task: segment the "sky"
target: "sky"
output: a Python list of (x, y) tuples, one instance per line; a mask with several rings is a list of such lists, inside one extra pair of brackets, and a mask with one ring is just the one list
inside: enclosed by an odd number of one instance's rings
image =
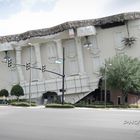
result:
[(22, 33), (31, 30), (46, 28), (52, 27), (59, 24), (69, 21), (88, 19), (93, 19), (107, 16), (126, 12), (132, 12), (136, 11), (136, 12), (140, 11), (140, 0), (0, 0), (0, 36), (10, 35), (13, 34)]

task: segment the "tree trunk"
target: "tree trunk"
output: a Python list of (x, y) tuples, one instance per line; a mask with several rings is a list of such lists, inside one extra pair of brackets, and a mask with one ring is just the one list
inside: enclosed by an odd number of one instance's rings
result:
[(139, 107), (139, 103), (140, 97), (140, 93), (138, 93), (137, 100), (137, 107)]
[(17, 102), (19, 102), (19, 97), (17, 95)]
[(122, 91), (122, 104), (125, 105), (125, 101), (126, 93), (123, 89)]
[(123, 98), (124, 94), (124, 91), (122, 89), (122, 104), (124, 104), (124, 96)]

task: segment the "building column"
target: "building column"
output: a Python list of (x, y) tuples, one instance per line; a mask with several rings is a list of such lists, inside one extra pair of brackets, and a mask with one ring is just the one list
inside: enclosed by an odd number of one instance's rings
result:
[[(21, 50), (22, 50), (20, 46), (15, 48), (16, 50), (16, 64), (21, 64)], [(18, 76), (19, 74), (19, 79), (20, 83), (23, 83), (24, 81), (24, 77), (23, 73), (22, 68), (21, 66), (17, 66)]]
[[(60, 59), (61, 62), (63, 58), (62, 42), (62, 40), (60, 38), (59, 40), (55, 40), (57, 47), (58, 59)], [(60, 71), (61, 74), (62, 72), (62, 65), (59, 65)]]
[(79, 71), (80, 74), (84, 74), (85, 72), (84, 64), (83, 55), (82, 46), (81, 42), (81, 38), (80, 37), (76, 37), (75, 39), (76, 43), (77, 53), (78, 57)]
[[(41, 58), (40, 49), (40, 45), (38, 44), (34, 44), (35, 54), (37, 63), (37, 67), (40, 68), (42, 68)], [(38, 72), (38, 77), (39, 81), (42, 81), (43, 79), (43, 75), (41, 70), (36, 71)]]

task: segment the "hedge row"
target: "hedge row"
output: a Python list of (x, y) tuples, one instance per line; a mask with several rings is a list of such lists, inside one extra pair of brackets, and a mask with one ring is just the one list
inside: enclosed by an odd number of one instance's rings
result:
[(74, 105), (70, 104), (46, 104), (45, 107), (48, 108), (74, 108)]
[[(106, 108), (139, 108), (139, 106), (135, 105), (106, 105)], [(87, 105), (79, 104), (75, 104), (76, 107), (81, 107), (94, 108), (105, 108), (105, 105)]]
[[(16, 106), (29, 107), (30, 106), (29, 102), (12, 102), (11, 105)], [(36, 106), (36, 104), (35, 103), (31, 103), (31, 106)]]
[[(105, 106), (103, 105), (90, 105), (76, 104), (75, 105), (69, 104), (62, 104), (64, 105), (60, 104), (46, 104), (45, 107), (48, 108), (69, 108), (80, 107), (95, 108), (105, 108)], [(106, 108), (140, 108), (140, 106), (134, 105), (106, 105)], [(30, 106), (29, 102), (11, 102), (10, 104), (14, 106), (16, 106), (29, 107)], [(32, 102), (31, 105), (32, 106), (36, 106), (36, 104)]]

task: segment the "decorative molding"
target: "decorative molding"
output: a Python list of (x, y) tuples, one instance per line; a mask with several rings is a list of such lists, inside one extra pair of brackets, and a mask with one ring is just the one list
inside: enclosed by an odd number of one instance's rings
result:
[(79, 69), (80, 74), (81, 73), (85, 73), (84, 63), (83, 56), (83, 50), (81, 49), (83, 49), (81, 41), (81, 37), (75, 37), (76, 47), (77, 53), (77, 57)]
[(57, 59), (57, 57), (55, 57), (51, 56), (53, 57), (48, 57), (48, 60), (50, 64), (54, 64)]
[[(15, 47), (16, 51), (16, 62), (17, 64), (21, 64), (21, 50), (22, 50), (20, 46), (16, 46), (18, 47)], [(19, 77), (20, 82), (21, 84), (24, 80), (24, 76), (23, 73), (22, 68), (17, 66), (17, 69)]]
[[(53, 43), (49, 43), (49, 45), (47, 47), (47, 51), (48, 61), (50, 64), (54, 64), (57, 58), (57, 47), (55, 42), (51, 42)], [(55, 43), (55, 44), (54, 45), (54, 43)]]
[(125, 50), (125, 46), (121, 47), (117, 48), (116, 46), (115, 50), (117, 51), (121, 51)]
[(127, 49), (123, 46), (124, 47), (116, 48), (115, 49), (116, 53), (119, 54), (124, 54), (125, 53), (125, 49)]
[(118, 49), (120, 48), (115, 48), (117, 54), (124, 54), (125, 52), (125, 47), (122, 48)]
[(68, 53), (67, 58), (72, 59), (76, 58), (78, 56), (75, 54), (69, 54)]
[(69, 29), (68, 32), (69, 30), (69, 34), (70, 38), (74, 38), (75, 36), (75, 34), (74, 29)]
[(76, 48), (75, 39), (74, 41), (73, 39), (69, 42), (68, 47), (66, 47), (65, 51), (67, 52), (65, 53), (67, 58), (72, 59), (76, 59), (77, 57), (77, 52)]
[(2, 51), (13, 50), (13, 48), (12, 43), (6, 43), (8, 42), (1, 44), (0, 45), (0, 51)]
[(95, 26), (87, 26), (85, 27), (81, 27), (77, 28), (77, 36), (82, 37), (83, 36), (96, 35), (96, 30)]
[(99, 73), (100, 65), (100, 56), (95, 56), (97, 57), (93, 57), (92, 61), (93, 65), (93, 73)]
[(90, 54), (94, 57), (98, 57), (100, 53), (101, 52), (99, 48), (94, 49), (90, 50)]
[(22, 47), (20, 46), (16, 46), (14, 47), (16, 51), (21, 51), (22, 49)]

